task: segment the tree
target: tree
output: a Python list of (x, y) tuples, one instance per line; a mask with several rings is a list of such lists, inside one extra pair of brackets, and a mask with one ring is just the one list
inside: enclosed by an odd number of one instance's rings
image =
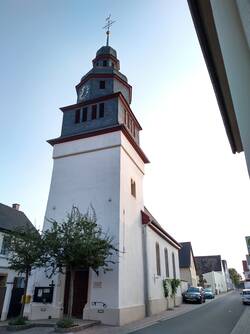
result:
[(205, 287), (205, 283), (207, 283), (206, 279), (204, 279), (203, 274), (200, 274), (199, 277), (199, 283), (198, 281), (199, 285), (200, 286), (204, 288)]
[(43, 252), (44, 250), (43, 245), (43, 241), (38, 231), (32, 226), (25, 225), (27, 226), (15, 229), (8, 237), (8, 249), (9, 253), (8, 260), (10, 268), (20, 273), (25, 274), (24, 296), (22, 299), (22, 305), (20, 315), (23, 316), (23, 314), (25, 303), (25, 297), (27, 293), (28, 281), (29, 276), (32, 270), (39, 267), (43, 266)]
[(113, 244), (113, 238), (106, 233), (103, 232), (101, 227), (97, 223), (96, 216), (93, 209), (84, 214), (80, 213), (77, 207), (73, 207), (70, 214), (69, 213), (65, 219), (61, 224), (54, 220), (49, 220), (51, 223), (51, 228), (44, 232), (44, 238), (46, 247), (47, 259), (46, 269), (48, 274), (50, 277), (57, 272), (62, 273), (70, 272), (70, 283), (68, 309), (68, 316), (70, 317), (72, 313), (72, 309), (74, 290), (74, 282), (75, 270), (92, 268), (98, 275), (98, 271), (101, 267), (105, 272), (111, 270), (110, 265), (116, 262), (113, 257), (118, 251)]
[(240, 274), (236, 271), (237, 270), (233, 268), (229, 268), (229, 274), (231, 279), (233, 283), (236, 287), (239, 286), (240, 282), (242, 278)]

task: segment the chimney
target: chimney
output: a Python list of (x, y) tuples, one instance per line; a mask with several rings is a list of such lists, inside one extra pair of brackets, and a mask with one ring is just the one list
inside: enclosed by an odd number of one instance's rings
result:
[(20, 205), (21, 204), (14, 203), (13, 205), (12, 203), (12, 208), (19, 211)]

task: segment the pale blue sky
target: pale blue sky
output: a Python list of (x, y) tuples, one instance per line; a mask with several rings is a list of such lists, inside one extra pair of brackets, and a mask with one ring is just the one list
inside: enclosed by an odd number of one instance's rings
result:
[(124, 1), (116, 0), (0, 0), (0, 38), (1, 42), (0, 77), (1, 106), (0, 123), (1, 156), (0, 201), (8, 205), (17, 202), (21, 204), (21, 208), (38, 227), (42, 226), (49, 188), (52, 168), (52, 149), (46, 140), (60, 135), (62, 115), (58, 108), (76, 102), (75, 86), (83, 75), (91, 68), (91, 62), (98, 48), (105, 44), (105, 34), (102, 28), (106, 16), (111, 13), (116, 22), (112, 29), (111, 44), (117, 51), (121, 64), (121, 70), (127, 77), (133, 88), (132, 108), (144, 129), (141, 134), (141, 146), (152, 162), (146, 169), (145, 184), (145, 204), (164, 227), (179, 241), (192, 241), (196, 255), (220, 254), (228, 260), (229, 266), (234, 266), (241, 270), (241, 262), (246, 252), (244, 236), (248, 234), (249, 218), (248, 210), (249, 196), (248, 178), (243, 155), (235, 156), (231, 153), (186, 1), (182, 0), (128, 0)]

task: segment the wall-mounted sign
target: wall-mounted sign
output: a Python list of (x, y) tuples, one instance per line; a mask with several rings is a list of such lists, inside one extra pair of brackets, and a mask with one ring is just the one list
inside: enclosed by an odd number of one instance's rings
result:
[(93, 288), (102, 288), (102, 282), (93, 282)]

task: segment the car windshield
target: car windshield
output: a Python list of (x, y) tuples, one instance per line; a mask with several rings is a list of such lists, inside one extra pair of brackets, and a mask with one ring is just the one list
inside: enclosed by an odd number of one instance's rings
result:
[(248, 291), (243, 291), (243, 295), (250, 295), (250, 290)]
[(208, 288), (205, 288), (205, 292), (212, 292), (212, 290)]
[(199, 288), (191, 287), (189, 288), (188, 288), (187, 292), (199, 292)]

